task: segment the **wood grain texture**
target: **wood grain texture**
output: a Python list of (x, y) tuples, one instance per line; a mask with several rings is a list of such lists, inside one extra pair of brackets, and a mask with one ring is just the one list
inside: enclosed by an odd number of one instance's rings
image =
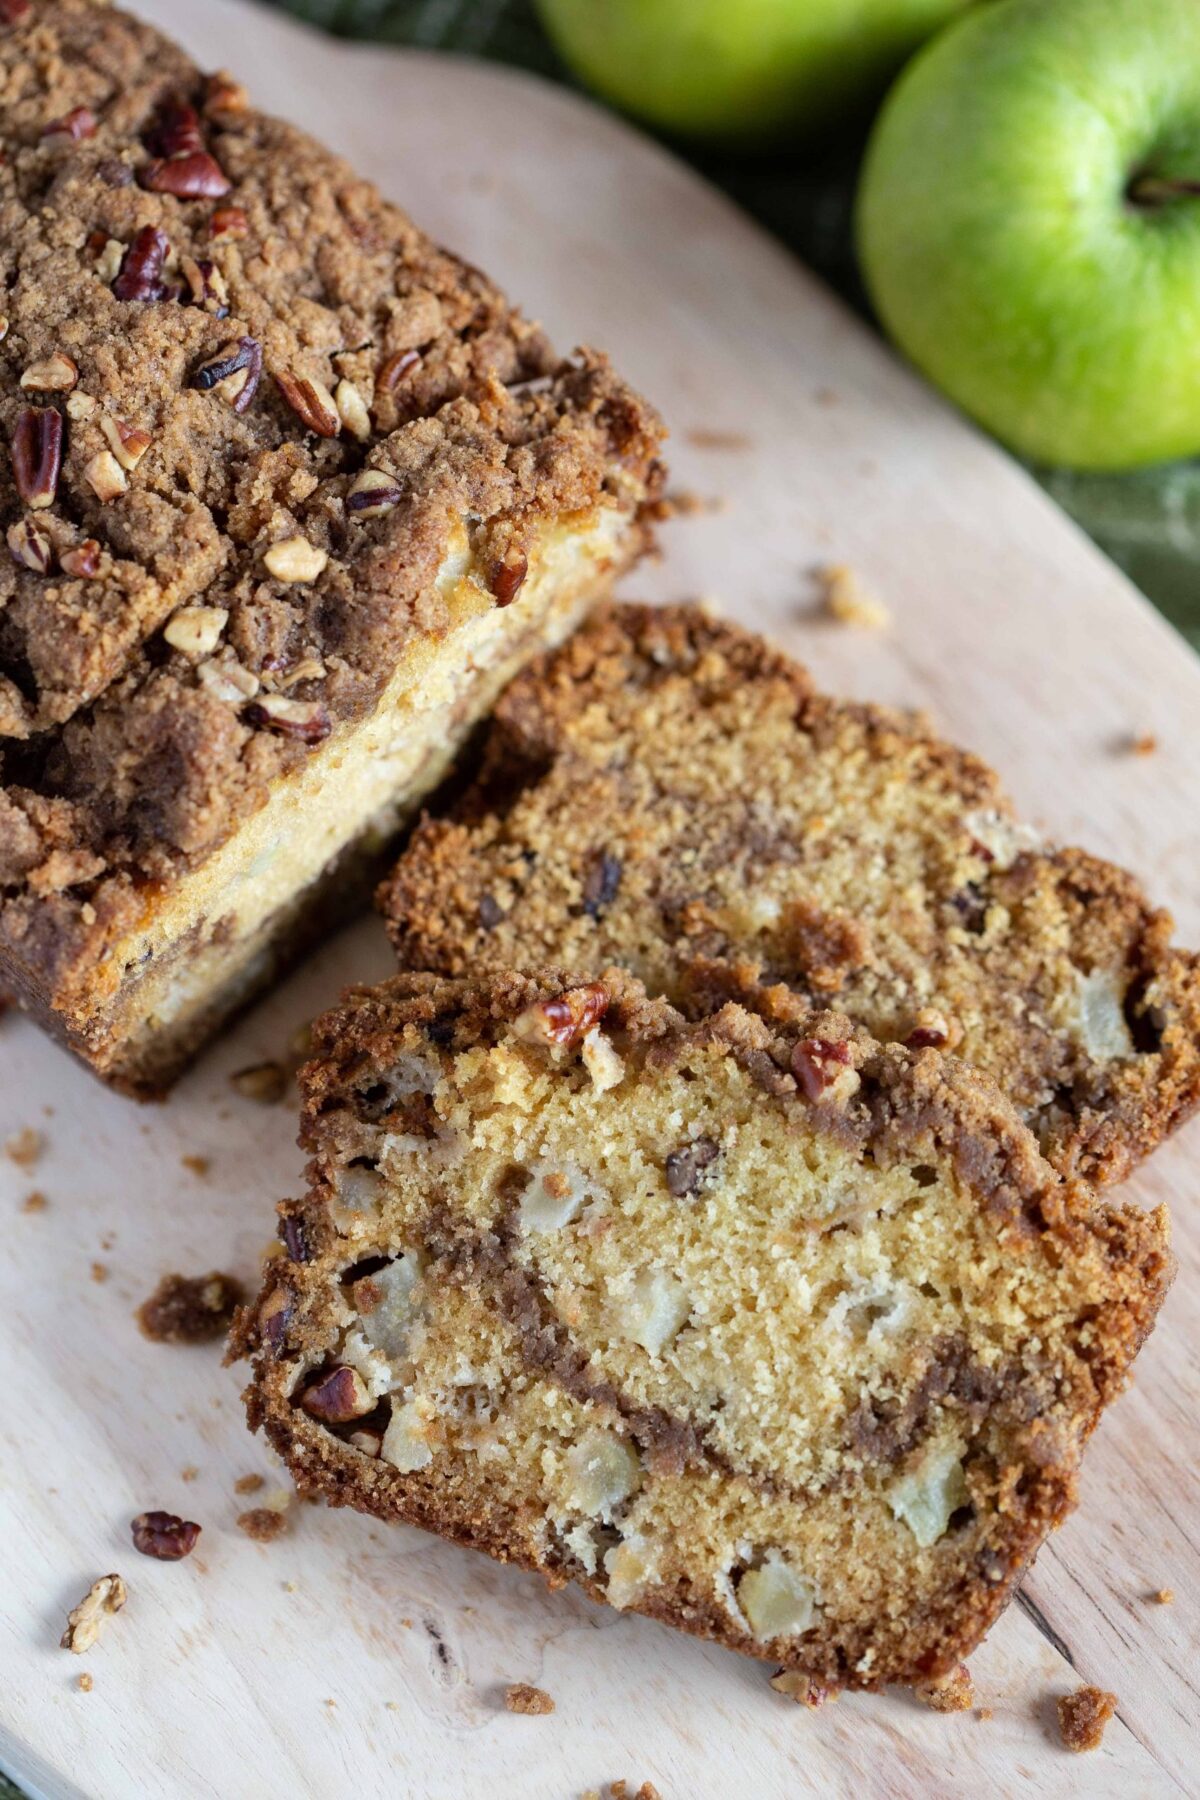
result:
[[(103, 1092), (20, 1019), (0, 1025), (0, 1139), (29, 1124), (47, 1134), (44, 1158), (27, 1172), (0, 1158), (0, 1207), (8, 1250), (0, 1276), (4, 1404), (0, 1411), (0, 1761), (37, 1795), (152, 1799), (499, 1795), (561, 1800), (619, 1777), (654, 1781), (666, 1800), (723, 1794), (917, 1797), (957, 1793), (1134, 1796), (1195, 1792), (1199, 1496), (1197, 1128), (1183, 1134), (1135, 1184), (1141, 1199), (1173, 1203), (1181, 1274), (1131, 1391), (1097, 1433), (1080, 1511), (1050, 1546), (972, 1668), (990, 1719), (933, 1716), (901, 1697), (849, 1698), (812, 1716), (772, 1694), (765, 1669), (413, 1533), (302, 1506), (284, 1539), (258, 1546), (236, 1530), (239, 1475), (279, 1476), (240, 1422), (240, 1373), (220, 1370), (216, 1351), (149, 1345), (130, 1316), (166, 1269), (230, 1268), (252, 1282), (277, 1198), (301, 1182), (292, 1113), (239, 1100), (227, 1073), (281, 1049), (289, 1030), (347, 981), (386, 969), (382, 933), (366, 923), (336, 942), (205, 1061), (165, 1108), (142, 1111)], [(667, 528), (665, 560), (640, 585), (653, 598), (711, 594), (728, 613), (783, 640), (833, 691), (928, 707), (942, 727), (998, 764), (1024, 809), (1048, 830), (1140, 868), (1193, 942), (1200, 936), (1200, 840), (1195, 823), (1200, 663), (1015, 467), (916, 383), (782, 252), (663, 153), (576, 99), (510, 73), (320, 42), (279, 18), (219, 1), (152, 0), (143, 10), (185, 39), (204, 63), (237, 67), (261, 100), (335, 143), (443, 238), (503, 279), (565, 341), (601, 342), (661, 404), (672, 427), (676, 486), (726, 504)], [(847, 561), (894, 614), (890, 632), (861, 634), (814, 615), (813, 566)], [(1121, 1708), (1098, 1754), (1071, 1758), (1057, 1742), (1053, 1697), (1087, 1680), (1117, 1691)], [(110, 1568), (127, 1578), (130, 1604), (83, 1659), (56, 1648), (66, 1610)], [(205, 1532), (190, 1561), (168, 1566), (135, 1556), (127, 1521), (156, 1505), (200, 1520)], [(558, 1702), (552, 1718), (509, 1716), (501, 1699), (509, 1681), (537, 1682)], [(1120, 746), (1149, 730), (1161, 750), (1136, 758)], [(20, 1210), (33, 1187), (49, 1196), (44, 1212)], [(203, 1178), (180, 1164), (185, 1154), (211, 1159)], [(1173, 1607), (1145, 1598), (1169, 1585)]]

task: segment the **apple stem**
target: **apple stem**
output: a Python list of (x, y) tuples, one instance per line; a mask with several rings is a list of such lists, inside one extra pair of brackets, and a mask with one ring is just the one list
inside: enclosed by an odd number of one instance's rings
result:
[(1149, 205), (1159, 205), (1178, 198), (1200, 195), (1200, 180), (1181, 177), (1166, 177), (1151, 175), (1143, 175), (1133, 178), (1128, 189), (1128, 197), (1134, 204)]

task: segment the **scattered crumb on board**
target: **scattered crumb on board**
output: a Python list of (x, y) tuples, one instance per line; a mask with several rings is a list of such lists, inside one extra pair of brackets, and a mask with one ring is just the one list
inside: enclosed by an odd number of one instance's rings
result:
[(1086, 1686), (1070, 1694), (1057, 1697), (1057, 1708), (1060, 1733), (1064, 1744), (1070, 1751), (1081, 1752), (1090, 1751), (1099, 1747), (1106, 1727), (1116, 1709), (1117, 1699), (1114, 1694), (1093, 1686)]
[(234, 1484), (234, 1491), (241, 1496), (257, 1492), (264, 1486), (264, 1477), (256, 1473), (249, 1473), (238, 1478)]
[(1161, 1605), (1169, 1605), (1174, 1603), (1175, 1597), (1174, 1589), (1163, 1587), (1151, 1593), (1148, 1597), (1152, 1602)]
[(705, 427), (696, 427), (688, 430), (683, 434), (686, 442), (695, 448), (712, 451), (744, 451), (752, 448), (752, 441), (746, 434)]
[(1131, 753), (1138, 756), (1147, 756), (1156, 752), (1158, 748), (1158, 740), (1156, 734), (1149, 732), (1132, 735), (1128, 741), (1128, 748)]
[(35, 1214), (45, 1210), (48, 1204), (47, 1196), (38, 1189), (28, 1194), (21, 1205), (21, 1211), (28, 1214)]
[(211, 1166), (211, 1159), (205, 1156), (194, 1154), (186, 1154), (181, 1156), (180, 1161), (183, 1167), (199, 1177), (206, 1176)]
[(79, 1689), (84, 1692), (91, 1692), (94, 1686), (94, 1681), (92, 1676), (88, 1671), (84, 1671), (79, 1674), (77, 1684)]
[(812, 1677), (798, 1670), (780, 1669), (770, 1680), (770, 1685), (773, 1690), (793, 1702), (809, 1709), (814, 1710), (831, 1700), (837, 1699), (837, 1695), (831, 1693), (829, 1687), (817, 1681)]
[(289, 1527), (288, 1513), (284, 1510), (265, 1505), (250, 1509), (238, 1515), (236, 1522), (239, 1529), (256, 1542), (265, 1543), (273, 1541), (285, 1533)]
[(231, 1086), (244, 1098), (266, 1105), (278, 1104), (285, 1098), (290, 1080), (289, 1071), (279, 1062), (270, 1060), (243, 1068), (231, 1074), (229, 1078)]
[(143, 1334), (154, 1342), (192, 1344), (223, 1338), (228, 1329), (234, 1312), (245, 1297), (242, 1285), (233, 1277), (218, 1271), (211, 1271), (203, 1276), (189, 1277), (174, 1272), (164, 1275), (154, 1291), (138, 1310), (135, 1317)]
[(857, 573), (845, 563), (822, 566), (816, 573), (825, 610), (841, 623), (869, 630), (883, 630), (891, 623), (891, 615), (882, 602), (865, 588)]
[(514, 1683), (507, 1687), (505, 1693), (505, 1707), (510, 1713), (533, 1716), (552, 1714), (555, 1710), (555, 1702), (547, 1692), (539, 1687), (525, 1683)]
[(93, 1261), (90, 1270), (91, 1281), (101, 1284), (108, 1280), (109, 1269), (103, 1262)]
[(923, 1704), (935, 1712), (944, 1713), (970, 1710), (976, 1702), (972, 1678), (966, 1664), (960, 1663), (951, 1673), (940, 1681), (918, 1684), (914, 1689), (914, 1695)]
[(44, 1149), (45, 1141), (42, 1134), (32, 1127), (24, 1127), (4, 1141), (4, 1151), (7, 1157), (19, 1167), (26, 1169), (33, 1167), (39, 1159)]

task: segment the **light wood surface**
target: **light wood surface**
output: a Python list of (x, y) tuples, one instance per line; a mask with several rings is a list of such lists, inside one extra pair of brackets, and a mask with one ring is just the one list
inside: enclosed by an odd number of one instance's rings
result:
[[(304, 1506), (287, 1537), (262, 1547), (235, 1529), (241, 1474), (280, 1475), (241, 1423), (238, 1371), (221, 1370), (217, 1351), (151, 1346), (130, 1317), (165, 1269), (230, 1268), (252, 1281), (276, 1200), (301, 1180), (291, 1111), (243, 1102), (228, 1087), (229, 1071), (280, 1050), (290, 1029), (350, 980), (386, 970), (382, 933), (365, 923), (334, 944), (203, 1063), (165, 1108), (144, 1110), (106, 1094), (19, 1018), (0, 1026), (0, 1139), (28, 1125), (46, 1133), (45, 1155), (28, 1173), (0, 1157), (0, 1209), (7, 1249), (0, 1272), (0, 1762), (37, 1794), (146, 1800), (293, 1796), (565, 1799), (618, 1778), (653, 1781), (666, 1800), (713, 1796), (1150, 1795), (1197, 1792), (1198, 1418), (1198, 1127), (1184, 1133), (1135, 1184), (1140, 1198), (1173, 1204), (1180, 1275), (1136, 1383), (1097, 1434), (1081, 1509), (1052, 1544), (972, 1667), (989, 1718), (933, 1716), (900, 1697), (851, 1697), (812, 1716), (769, 1691), (766, 1669), (410, 1532)], [(1196, 827), (1200, 663), (1015, 467), (924, 390), (779, 249), (679, 165), (582, 101), (505, 71), (339, 46), (228, 0), (152, 0), (144, 9), (183, 38), (205, 64), (235, 66), (263, 102), (337, 144), (438, 235), (502, 278), (563, 342), (599, 342), (658, 400), (672, 426), (676, 485), (725, 506), (668, 527), (665, 558), (638, 586), (655, 598), (702, 594), (798, 651), (832, 690), (929, 707), (944, 729), (999, 764), (1024, 809), (1053, 833), (1132, 863), (1176, 912), (1185, 938), (1200, 938), (1200, 839)], [(847, 561), (894, 614), (890, 632), (862, 634), (814, 616), (813, 565)], [(1116, 1690), (1121, 1708), (1098, 1754), (1073, 1758), (1056, 1742), (1052, 1698), (1087, 1680)], [(130, 1602), (89, 1655), (74, 1659), (56, 1647), (66, 1611), (110, 1568), (125, 1574)], [(155, 1505), (199, 1520), (205, 1533), (189, 1562), (161, 1566), (131, 1551), (128, 1520)], [(499, 1700), (511, 1680), (540, 1682), (558, 1702), (553, 1718), (510, 1717)], [(1149, 730), (1161, 749), (1137, 758), (1122, 743)], [(31, 1188), (49, 1196), (44, 1212), (21, 1210)], [(180, 1165), (187, 1154), (211, 1159), (203, 1177)]]

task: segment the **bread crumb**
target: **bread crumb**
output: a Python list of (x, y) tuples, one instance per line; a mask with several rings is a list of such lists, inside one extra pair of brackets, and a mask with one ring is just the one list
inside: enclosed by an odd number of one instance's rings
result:
[(165, 1274), (153, 1293), (136, 1312), (135, 1317), (143, 1334), (154, 1342), (193, 1344), (217, 1339), (225, 1335), (235, 1310), (245, 1298), (242, 1285), (233, 1277), (218, 1271), (210, 1271), (207, 1275), (191, 1278), (178, 1273)]
[(5, 1141), (4, 1150), (8, 1158), (19, 1167), (29, 1169), (40, 1159), (45, 1146), (45, 1141), (41, 1133), (31, 1127), (24, 1127)]
[(1093, 1686), (1086, 1686), (1070, 1694), (1058, 1697), (1057, 1706), (1060, 1733), (1065, 1747), (1074, 1752), (1092, 1751), (1100, 1746), (1105, 1728), (1115, 1712), (1118, 1698), (1113, 1694)]
[(66, 1628), (60, 1641), (60, 1646), (77, 1654), (83, 1654), (97, 1642), (104, 1619), (120, 1610), (126, 1604), (127, 1592), (124, 1581), (118, 1574), (112, 1573), (97, 1579), (80, 1602), (69, 1614)]
[(665, 520), (677, 517), (691, 517), (724, 513), (729, 502), (722, 496), (704, 496), (690, 489), (678, 489), (664, 496), (659, 508), (659, 516)]
[(990, 1707), (982, 1707), (976, 1710), (976, 1719), (980, 1722), (990, 1722), (994, 1717), (994, 1710)]
[(286, 1095), (289, 1078), (288, 1072), (279, 1062), (265, 1061), (233, 1072), (229, 1077), (230, 1083), (242, 1097), (265, 1105), (276, 1104), (282, 1101)]
[[(620, 1779), (609, 1784), (608, 1792), (611, 1800), (631, 1800), (628, 1781)], [(659, 1791), (650, 1781), (644, 1781), (633, 1796), (632, 1800), (662, 1800)]]
[(92, 1281), (99, 1284), (103, 1283), (108, 1280), (109, 1271), (106, 1265), (97, 1261), (92, 1261), (90, 1272)]
[(282, 1584), (285, 1592), (294, 1593), (298, 1591), (297, 1584), (291, 1581), (286, 1581)]
[(1148, 732), (1133, 736), (1128, 741), (1128, 748), (1131, 753), (1138, 756), (1146, 756), (1155, 753), (1158, 748), (1158, 740), (1155, 734)]
[(237, 1479), (234, 1485), (235, 1492), (240, 1495), (250, 1494), (261, 1490), (264, 1484), (264, 1479), (261, 1475), (254, 1473), (249, 1473)]
[(181, 1480), (187, 1483), (195, 1481), (199, 1474), (199, 1469), (193, 1465), (187, 1465), (181, 1472)]
[(882, 630), (891, 623), (891, 615), (883, 603), (865, 589), (856, 573), (847, 565), (827, 565), (818, 571), (818, 579), (822, 585), (824, 605), (828, 612), (841, 623), (872, 630)]
[(385, 1710), (395, 1711), (399, 1711), (398, 1703), (393, 1700), (385, 1701)]
[(28, 1194), (21, 1205), (21, 1211), (28, 1214), (34, 1214), (45, 1210), (48, 1204), (47, 1196), (43, 1192), (36, 1190)]
[(935, 1712), (946, 1713), (969, 1710), (974, 1704), (975, 1698), (973, 1683), (969, 1670), (965, 1664), (960, 1663), (949, 1675), (936, 1682), (919, 1683), (914, 1688), (914, 1695), (923, 1704)]
[(1165, 1605), (1174, 1604), (1175, 1594), (1173, 1589), (1164, 1587), (1150, 1594), (1149, 1599), (1156, 1604)]
[(273, 1541), (288, 1530), (288, 1518), (286, 1512), (267, 1506), (262, 1506), (245, 1511), (238, 1516), (236, 1522), (239, 1528), (256, 1542), (265, 1543)]
[(211, 1158), (194, 1154), (186, 1154), (180, 1157), (181, 1165), (199, 1177), (206, 1176), (211, 1166)]
[(743, 433), (702, 427), (696, 427), (684, 432), (685, 440), (695, 448), (714, 451), (743, 451), (752, 447), (752, 440)]
[(781, 1668), (769, 1679), (772, 1689), (795, 1703), (814, 1710), (829, 1701), (838, 1698), (827, 1685), (800, 1671)]
[(82, 1692), (91, 1692), (94, 1686), (94, 1681), (92, 1676), (88, 1671), (84, 1671), (79, 1674), (77, 1685)]
[(555, 1712), (555, 1701), (545, 1690), (527, 1683), (515, 1683), (508, 1686), (505, 1692), (505, 1707), (510, 1713), (525, 1715), (547, 1715)]

